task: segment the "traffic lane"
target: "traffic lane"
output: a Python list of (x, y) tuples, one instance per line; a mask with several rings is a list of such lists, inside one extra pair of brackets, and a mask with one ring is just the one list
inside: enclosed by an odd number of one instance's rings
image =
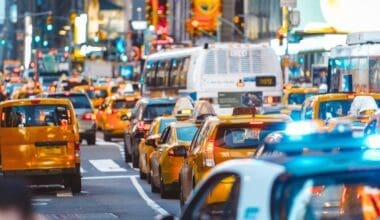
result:
[[(124, 219), (152, 219), (159, 213), (163, 214), (168, 213), (179, 213), (179, 206), (177, 200), (162, 200), (159, 195), (150, 193), (150, 187), (146, 181), (142, 181), (137, 178), (138, 171), (129, 167), (120, 156), (120, 148), (117, 144), (109, 145), (108, 142), (106, 146), (101, 145), (91, 146), (82, 145), (81, 150), (82, 172), (82, 193), (73, 196), (69, 191), (61, 189), (34, 190), (35, 193), (34, 206), (38, 212), (45, 214), (48, 219), (113, 219), (117, 218)], [(101, 171), (90, 162), (99, 160), (110, 160), (126, 171), (111, 172)]]

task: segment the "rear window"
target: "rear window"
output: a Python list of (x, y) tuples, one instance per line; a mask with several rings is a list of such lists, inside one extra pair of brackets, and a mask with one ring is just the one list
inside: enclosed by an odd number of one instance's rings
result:
[(3, 109), (2, 116), (1, 127), (28, 127), (51, 126), (57, 126), (71, 124), (71, 120), (70, 113), (66, 105), (29, 105), (27, 106), (17, 106), (7, 107)]
[(174, 107), (174, 102), (173, 104), (169, 104), (153, 105), (148, 105), (145, 109), (143, 113), (143, 119), (146, 120), (152, 120), (156, 117), (166, 115), (171, 115)]
[(192, 138), (193, 140), (194, 135), (196, 132), (198, 128), (195, 126), (191, 126), (189, 127), (179, 127), (176, 129), (177, 133), (177, 139), (180, 141), (191, 142)]
[(106, 98), (107, 96), (107, 91), (105, 90), (87, 90), (86, 92), (89, 97), (89, 98), (93, 99), (98, 98)]
[(86, 95), (80, 94), (73, 94), (69, 95), (59, 94), (49, 94), (49, 96), (47, 97), (56, 98), (69, 99), (72, 103), (74, 108), (77, 109), (92, 109), (91, 104), (89, 100)]
[(114, 109), (118, 109), (127, 108), (129, 109), (134, 108), (135, 104), (136, 104), (137, 100), (132, 101), (122, 100), (115, 100), (112, 104), (112, 108)]
[(223, 125), (219, 126), (216, 137), (217, 146), (221, 146), (227, 148), (257, 148), (259, 144), (261, 144), (266, 136), (270, 133), (276, 131), (284, 130), (286, 127), (286, 122), (270, 122), (272, 123), (255, 124), (251, 124), (245, 123), (246, 124)]
[(159, 130), (158, 133), (161, 134), (162, 134), (162, 133), (166, 127), (168, 127), (169, 124), (173, 122), (174, 122), (178, 121), (174, 118), (170, 119), (162, 119), (159, 126)]

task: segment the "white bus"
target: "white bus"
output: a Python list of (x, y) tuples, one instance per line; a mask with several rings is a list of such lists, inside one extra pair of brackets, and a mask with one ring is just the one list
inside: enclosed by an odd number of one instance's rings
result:
[(143, 80), (144, 84), (143, 93), (148, 96), (154, 97), (161, 96), (182, 96), (187, 95), (191, 97), (195, 100), (209, 100), (213, 105), (217, 113), (230, 113), (233, 107), (242, 106), (261, 106), (267, 104), (280, 103), (282, 94), (283, 83), (283, 79), (279, 60), (274, 51), (269, 47), (261, 45), (234, 43), (217, 43), (215, 44), (206, 44), (202, 47), (176, 49), (168, 51), (161, 52), (148, 56), (145, 63)]
[(329, 62), (328, 84), (330, 92), (363, 92), (380, 93), (380, 32), (360, 32), (348, 35), (347, 40), (347, 45), (335, 47), (331, 51)]

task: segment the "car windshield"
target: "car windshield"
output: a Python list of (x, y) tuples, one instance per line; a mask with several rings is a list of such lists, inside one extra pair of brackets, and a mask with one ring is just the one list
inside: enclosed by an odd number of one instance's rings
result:
[(145, 120), (152, 120), (156, 117), (166, 115), (171, 115), (172, 111), (174, 107), (174, 104), (157, 104), (155, 105), (148, 105), (145, 110), (143, 114), (144, 121)]
[(89, 98), (93, 99), (98, 98), (106, 98), (107, 96), (107, 91), (105, 90), (87, 90), (86, 92), (89, 97)]
[(352, 100), (336, 100), (332, 101), (325, 101), (320, 103), (319, 110), (319, 119), (323, 119), (323, 120), (331, 118), (346, 116), (348, 115), (351, 107)]
[(303, 103), (306, 98), (316, 95), (313, 93), (290, 93), (288, 97), (288, 104), (292, 105), (295, 104), (299, 105)]
[(176, 121), (176, 119), (175, 118), (171, 118), (169, 119), (162, 119), (159, 126), (159, 130), (158, 133), (161, 134), (162, 134), (162, 133), (167, 126), (171, 123)]
[(137, 101), (136, 100), (132, 101), (122, 100), (115, 100), (112, 104), (112, 108), (115, 109), (120, 109), (125, 108), (129, 109), (134, 108), (135, 105)]
[(318, 176), (307, 178), (299, 178), (288, 181), (282, 189), (281, 198), (275, 198), (280, 207), (279, 213), (281, 213), (278, 219), (311, 219), (315, 220), (320, 219), (328, 220), (345, 219), (380, 219), (380, 181), (378, 177), (379, 170), (375, 171), (350, 172), (348, 176), (346, 171), (339, 174), (331, 174), (327, 176)]
[(65, 125), (71, 122), (70, 115), (66, 106), (62, 105), (29, 105), (27, 106), (17, 106), (7, 107), (3, 109), (3, 118), (1, 124), (2, 127), (25, 127), (46, 126), (50, 126)]
[(259, 144), (261, 144), (265, 137), (271, 132), (284, 130), (286, 126), (285, 122), (258, 122), (256, 123), (246, 123), (242, 124), (224, 125), (219, 126), (216, 137), (216, 141), (217, 145), (227, 148), (257, 148)]
[(61, 94), (49, 94), (49, 97), (54, 98), (58, 98), (69, 99), (72, 103), (74, 108), (77, 109), (91, 109), (91, 104), (89, 100), (86, 95), (82, 94), (73, 94), (69, 95)]
[(177, 138), (179, 141), (190, 142), (192, 139), (198, 128), (195, 126), (191, 126), (187, 127), (178, 127), (176, 128), (177, 134)]

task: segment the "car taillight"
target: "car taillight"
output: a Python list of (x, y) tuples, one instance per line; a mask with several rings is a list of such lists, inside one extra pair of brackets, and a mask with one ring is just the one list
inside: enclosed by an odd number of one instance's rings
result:
[(80, 157), (80, 143), (78, 142), (76, 142), (74, 147), (75, 151), (75, 157)]
[(107, 111), (107, 114), (111, 115), (117, 113), (117, 110), (115, 109), (111, 109)]
[(144, 121), (139, 121), (137, 124), (137, 129), (140, 130), (144, 130), (144, 125), (145, 125)]
[(215, 140), (212, 140), (212, 139), (208, 141), (206, 148), (204, 152), (204, 155), (203, 160), (204, 166), (209, 167), (214, 167), (215, 165), (214, 155), (215, 147)]
[(96, 118), (96, 116), (91, 113), (84, 113), (82, 117), (83, 120), (95, 120)]

